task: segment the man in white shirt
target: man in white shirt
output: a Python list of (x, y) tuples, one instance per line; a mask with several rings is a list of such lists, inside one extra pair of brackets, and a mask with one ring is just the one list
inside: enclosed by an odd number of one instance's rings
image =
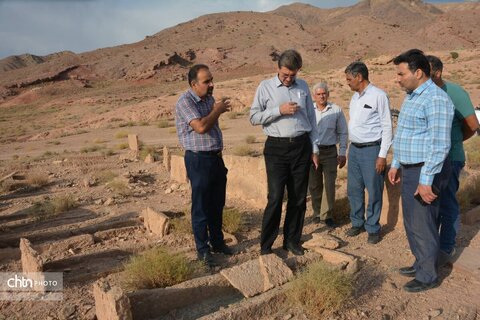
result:
[[(313, 97), (315, 109), (316, 123), (316, 129), (318, 134), (319, 160), (319, 164), (317, 168), (312, 164), (310, 168), (309, 183), (309, 189), (311, 196), (314, 220), (315, 223), (322, 223), (332, 228), (336, 227), (332, 217), (335, 200), (335, 183), (337, 176), (337, 166), (342, 169), (346, 163), (346, 154), (348, 134), (347, 123), (342, 110), (339, 106), (328, 101), (329, 95), (329, 90), (326, 82), (320, 82), (313, 87)], [(336, 146), (337, 142), (339, 146), (338, 154)], [(325, 198), (322, 194), (325, 189)]]
[[(348, 156), (348, 177), (347, 192), (351, 208), (350, 217), (353, 226), (347, 232), (347, 236), (356, 236), (366, 230), (368, 234), (368, 243), (375, 244), (380, 241), (380, 226), (379, 222), (381, 211), (387, 153), (392, 143), (392, 126), (389, 100), (386, 93), (369, 82), (367, 66), (362, 62), (357, 61), (350, 64), (345, 71), (347, 83), (354, 93), (350, 102), (349, 112), (350, 118), (348, 128), (351, 143)], [(368, 192), (368, 205), (365, 209), (365, 187)]]

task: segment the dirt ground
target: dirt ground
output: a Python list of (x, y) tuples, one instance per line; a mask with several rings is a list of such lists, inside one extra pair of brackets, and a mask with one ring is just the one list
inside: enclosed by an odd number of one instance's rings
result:
[[(163, 144), (177, 149), (177, 137), (171, 125), (173, 104), (181, 90), (173, 96), (159, 94), (153, 99), (150, 94), (157, 88), (153, 86), (145, 89), (145, 99), (132, 103), (123, 101), (121, 112), (126, 117), (121, 121), (109, 121), (116, 117), (115, 103), (108, 100), (91, 104), (79, 99), (68, 109), (59, 109), (55, 116), (43, 109), (48, 104), (40, 103), (33, 112), (36, 116), (25, 120), (7, 112), (2, 119), (2, 126), (11, 136), (0, 144), (0, 178), (16, 170), (18, 179), (36, 174), (48, 177), (48, 184), (40, 188), (17, 184), (27, 180), (4, 180), (0, 197), (0, 272), (21, 271), (19, 238), (28, 238), (46, 261), (46, 271), (63, 272), (65, 281), (64, 300), (57, 302), (24, 302), (0, 301), (0, 319), (96, 319), (91, 285), (98, 279), (107, 276), (115, 281), (122, 270), (123, 264), (133, 255), (154, 246), (165, 245), (173, 251), (186, 253), (191, 259), (195, 259), (195, 250), (192, 236), (172, 233), (161, 239), (146, 233), (140, 217), (142, 210), (149, 206), (174, 218), (182, 217), (188, 211), (190, 204), (189, 186), (170, 181), (169, 174), (159, 161), (152, 164), (132, 159), (128, 151), (117, 147), (127, 142), (118, 132), (138, 134), (143, 143), (155, 149), (160, 157)], [(356, 277), (354, 298), (330, 319), (474, 319), (480, 307), (480, 281), (448, 266), (441, 269), (441, 287), (419, 294), (410, 294), (403, 291), (401, 286), (409, 279), (398, 275), (396, 269), (411, 264), (413, 260), (402, 226), (392, 230), (383, 229), (383, 240), (376, 245), (367, 244), (366, 233), (352, 239), (344, 235), (349, 226), (345, 216), (335, 217), (342, 226), (332, 231), (312, 223), (310, 202), (308, 204), (304, 232), (305, 241), (313, 231), (330, 233), (345, 241), (341, 250), (361, 258), (361, 268)], [(264, 138), (261, 128), (251, 126), (245, 113), (253, 96), (255, 87), (266, 75), (217, 83), (216, 93), (235, 97), (237, 115), (222, 115), (221, 125), (225, 137), (226, 153), (234, 153), (235, 146), (244, 145), (247, 135), (256, 136), (256, 142), (247, 146), (261, 154)], [(227, 205), (244, 211), (244, 227), (236, 234), (239, 244), (233, 247), (238, 253), (231, 257), (215, 256), (220, 265), (214, 272), (258, 257), (261, 219), (261, 210), (249, 208), (240, 202), (227, 199)], [(80, 205), (73, 210), (43, 219), (36, 219), (31, 213), (31, 208), (38, 202), (53, 199), (59, 195), (70, 195)], [(323, 78), (332, 84), (332, 99), (346, 109), (351, 92), (345, 89), (342, 69), (325, 73), (305, 72), (302, 76), (311, 84)], [(393, 66), (373, 64), (386, 59), (378, 58), (369, 62), (373, 65), (372, 80), (389, 89), (394, 107), (399, 107), (403, 94), (393, 85)], [(479, 223), (469, 226), (462, 226), (457, 245), (480, 248)], [(281, 311), (264, 319), (307, 319), (303, 311), (288, 304), (280, 307)], [(127, 186), (126, 190), (116, 190), (102, 182), (102, 176), (114, 173)], [(66, 244), (72, 236), (93, 234), (94, 244), (70, 247)], [(450, 74), (459, 77), (467, 71), (458, 61), (453, 61), (445, 66)], [(340, 201), (345, 198), (346, 174), (343, 169), (339, 174), (337, 197)], [(480, 59), (478, 51), (461, 53), (469, 67)], [(469, 84), (475, 104), (479, 104), (478, 95), (480, 87), (472, 80)], [(36, 127), (27, 123), (34, 119), (52, 126), (46, 133), (42, 126)], [(61, 105), (72, 97), (56, 96), (53, 104)], [(285, 257), (279, 236), (274, 252)], [(162, 128), (156, 123), (163, 119), (170, 122), (169, 127)], [(29, 127), (26, 132), (13, 130), (21, 126)], [(5, 111), (16, 104), (0, 105)], [(101, 107), (105, 112), (99, 115), (93, 111)], [(161, 107), (151, 101), (162, 100)], [(163, 116), (150, 116), (157, 111)], [(135, 124), (124, 123), (135, 119)], [(147, 123), (138, 125), (144, 119)], [(84, 148), (98, 146), (90, 150)]]

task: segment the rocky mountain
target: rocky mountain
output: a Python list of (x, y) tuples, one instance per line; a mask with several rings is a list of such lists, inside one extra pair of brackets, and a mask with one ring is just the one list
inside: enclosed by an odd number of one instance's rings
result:
[(0, 60), (0, 94), (4, 99), (38, 83), (71, 80), (86, 88), (98, 82), (114, 80), (137, 81), (148, 79), (170, 82), (184, 80), (187, 67), (194, 63), (205, 63), (211, 66), (217, 79), (230, 79), (250, 75), (273, 72), (275, 61), (281, 51), (288, 48), (296, 48), (304, 55), (305, 70), (344, 65), (350, 61), (385, 55), (393, 55), (410, 48), (417, 47), (427, 51), (476, 48), (480, 41), (480, 31), (477, 18), (480, 14), (480, 2), (440, 5), (427, 4), (419, 0), (365, 0), (347, 8), (321, 9), (307, 4), (297, 3), (281, 7), (273, 11), (264, 13), (252, 12), (236, 12), (209, 14), (161, 31), (136, 43), (101, 49), (83, 53), (61, 52), (42, 57), (27, 54), (19, 56), (13, 56)]

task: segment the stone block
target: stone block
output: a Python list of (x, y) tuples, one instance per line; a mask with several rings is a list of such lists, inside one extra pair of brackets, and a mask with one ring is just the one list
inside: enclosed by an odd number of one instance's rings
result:
[(30, 241), (24, 238), (21, 238), (20, 241), (21, 261), (22, 265), (22, 269), (24, 273), (37, 272), (42, 272), (44, 263), (42, 257), (38, 253), (38, 252), (33, 249)]
[(167, 146), (164, 146), (163, 149), (163, 165), (168, 172), (170, 171), (170, 154), (169, 150)]
[(260, 261), (260, 269), (262, 274), (264, 278), (264, 290), (266, 291), (283, 284), (287, 282), (293, 278), (293, 273), (291, 269), (285, 264), (281, 258), (274, 254), (269, 254), (267, 255), (261, 255), (259, 259)]
[(153, 156), (149, 153), (146, 157), (144, 161), (146, 163), (150, 164), (155, 162), (155, 160)]
[(474, 278), (478, 281), (480, 281), (480, 248), (474, 248), (467, 247), (463, 248), (457, 248), (457, 253), (454, 259), (453, 266), (454, 269), (464, 274)]
[(467, 225), (471, 225), (475, 224), (478, 221), (480, 221), (480, 206), (478, 206), (461, 215), (461, 219), (463, 224)]
[(303, 242), (303, 247), (308, 249), (312, 249), (316, 247), (321, 247), (329, 249), (335, 249), (339, 248), (341, 243), (339, 239), (330, 235), (326, 234), (318, 233), (313, 233), (312, 235), (312, 239), (304, 243)]
[(359, 269), (358, 260), (357, 258), (345, 253), (320, 247), (316, 247), (311, 249), (322, 255), (323, 260), (334, 265), (341, 267), (341, 269), (345, 269), (346, 272), (351, 274), (356, 273)]
[[(401, 200), (401, 184), (393, 185), (388, 181), (387, 175), (385, 175), (385, 186), (383, 196), (382, 209), (380, 219), (380, 224), (388, 227), (392, 229), (397, 228), (403, 228), (403, 216)], [(388, 172), (389, 168), (388, 166), (385, 172)]]
[(168, 234), (169, 222), (169, 217), (164, 214), (160, 212), (155, 211), (149, 207), (142, 211), (142, 215), (144, 219), (144, 224), (147, 230), (152, 233), (158, 235), (162, 237)]
[(228, 175), (227, 192), (227, 198), (239, 199), (254, 208), (263, 209), (267, 202), (267, 181), (264, 157), (245, 157), (230, 155), (224, 155), (224, 161), (226, 166), (229, 170)]
[(138, 136), (135, 134), (129, 134), (128, 137), (128, 142), (130, 150), (137, 152), (139, 151), (139, 149)]
[(93, 292), (95, 303), (95, 311), (98, 320), (132, 320), (132, 314), (129, 300), (120, 287), (112, 286), (104, 279), (100, 279), (93, 285)]
[(172, 155), (171, 158), (171, 163), (170, 178), (175, 181), (182, 183), (187, 183), (189, 182), (185, 166), (184, 159), (182, 156)]
[(251, 297), (267, 291), (290, 280), (293, 276), (292, 272), (284, 262), (274, 254), (262, 256), (258, 259), (251, 260), (231, 268), (221, 270), (220, 274), (228, 280), (232, 286), (239, 290), (245, 297)]

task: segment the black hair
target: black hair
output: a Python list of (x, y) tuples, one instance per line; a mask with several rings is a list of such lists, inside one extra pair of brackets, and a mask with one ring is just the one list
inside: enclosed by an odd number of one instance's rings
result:
[(431, 67), (431, 72), (442, 71), (443, 71), (443, 64), (441, 60), (437, 57), (432, 55), (427, 55), (426, 57)]
[(367, 66), (363, 62), (359, 61), (355, 61), (348, 65), (345, 71), (346, 74), (350, 74), (354, 76), (358, 75), (358, 74), (362, 75), (363, 79), (369, 81), (368, 77), (369, 75)]
[(300, 54), (295, 50), (291, 49), (284, 51), (280, 56), (278, 60), (278, 68), (286, 67), (290, 70), (299, 70), (302, 66), (302, 58)]
[(193, 66), (192, 66), (189, 71), (188, 74), (188, 82), (190, 86), (192, 86), (192, 82), (197, 80), (198, 78), (198, 72), (203, 69), (209, 70), (209, 68), (207, 65), (203, 64), (197, 64)]
[(416, 49), (411, 49), (407, 51), (394, 58), (393, 61), (395, 65), (399, 65), (401, 63), (407, 63), (409, 69), (412, 73), (419, 69), (422, 70), (427, 77), (430, 77), (430, 72), (431, 70), (429, 62), (424, 54), (422, 50)]

